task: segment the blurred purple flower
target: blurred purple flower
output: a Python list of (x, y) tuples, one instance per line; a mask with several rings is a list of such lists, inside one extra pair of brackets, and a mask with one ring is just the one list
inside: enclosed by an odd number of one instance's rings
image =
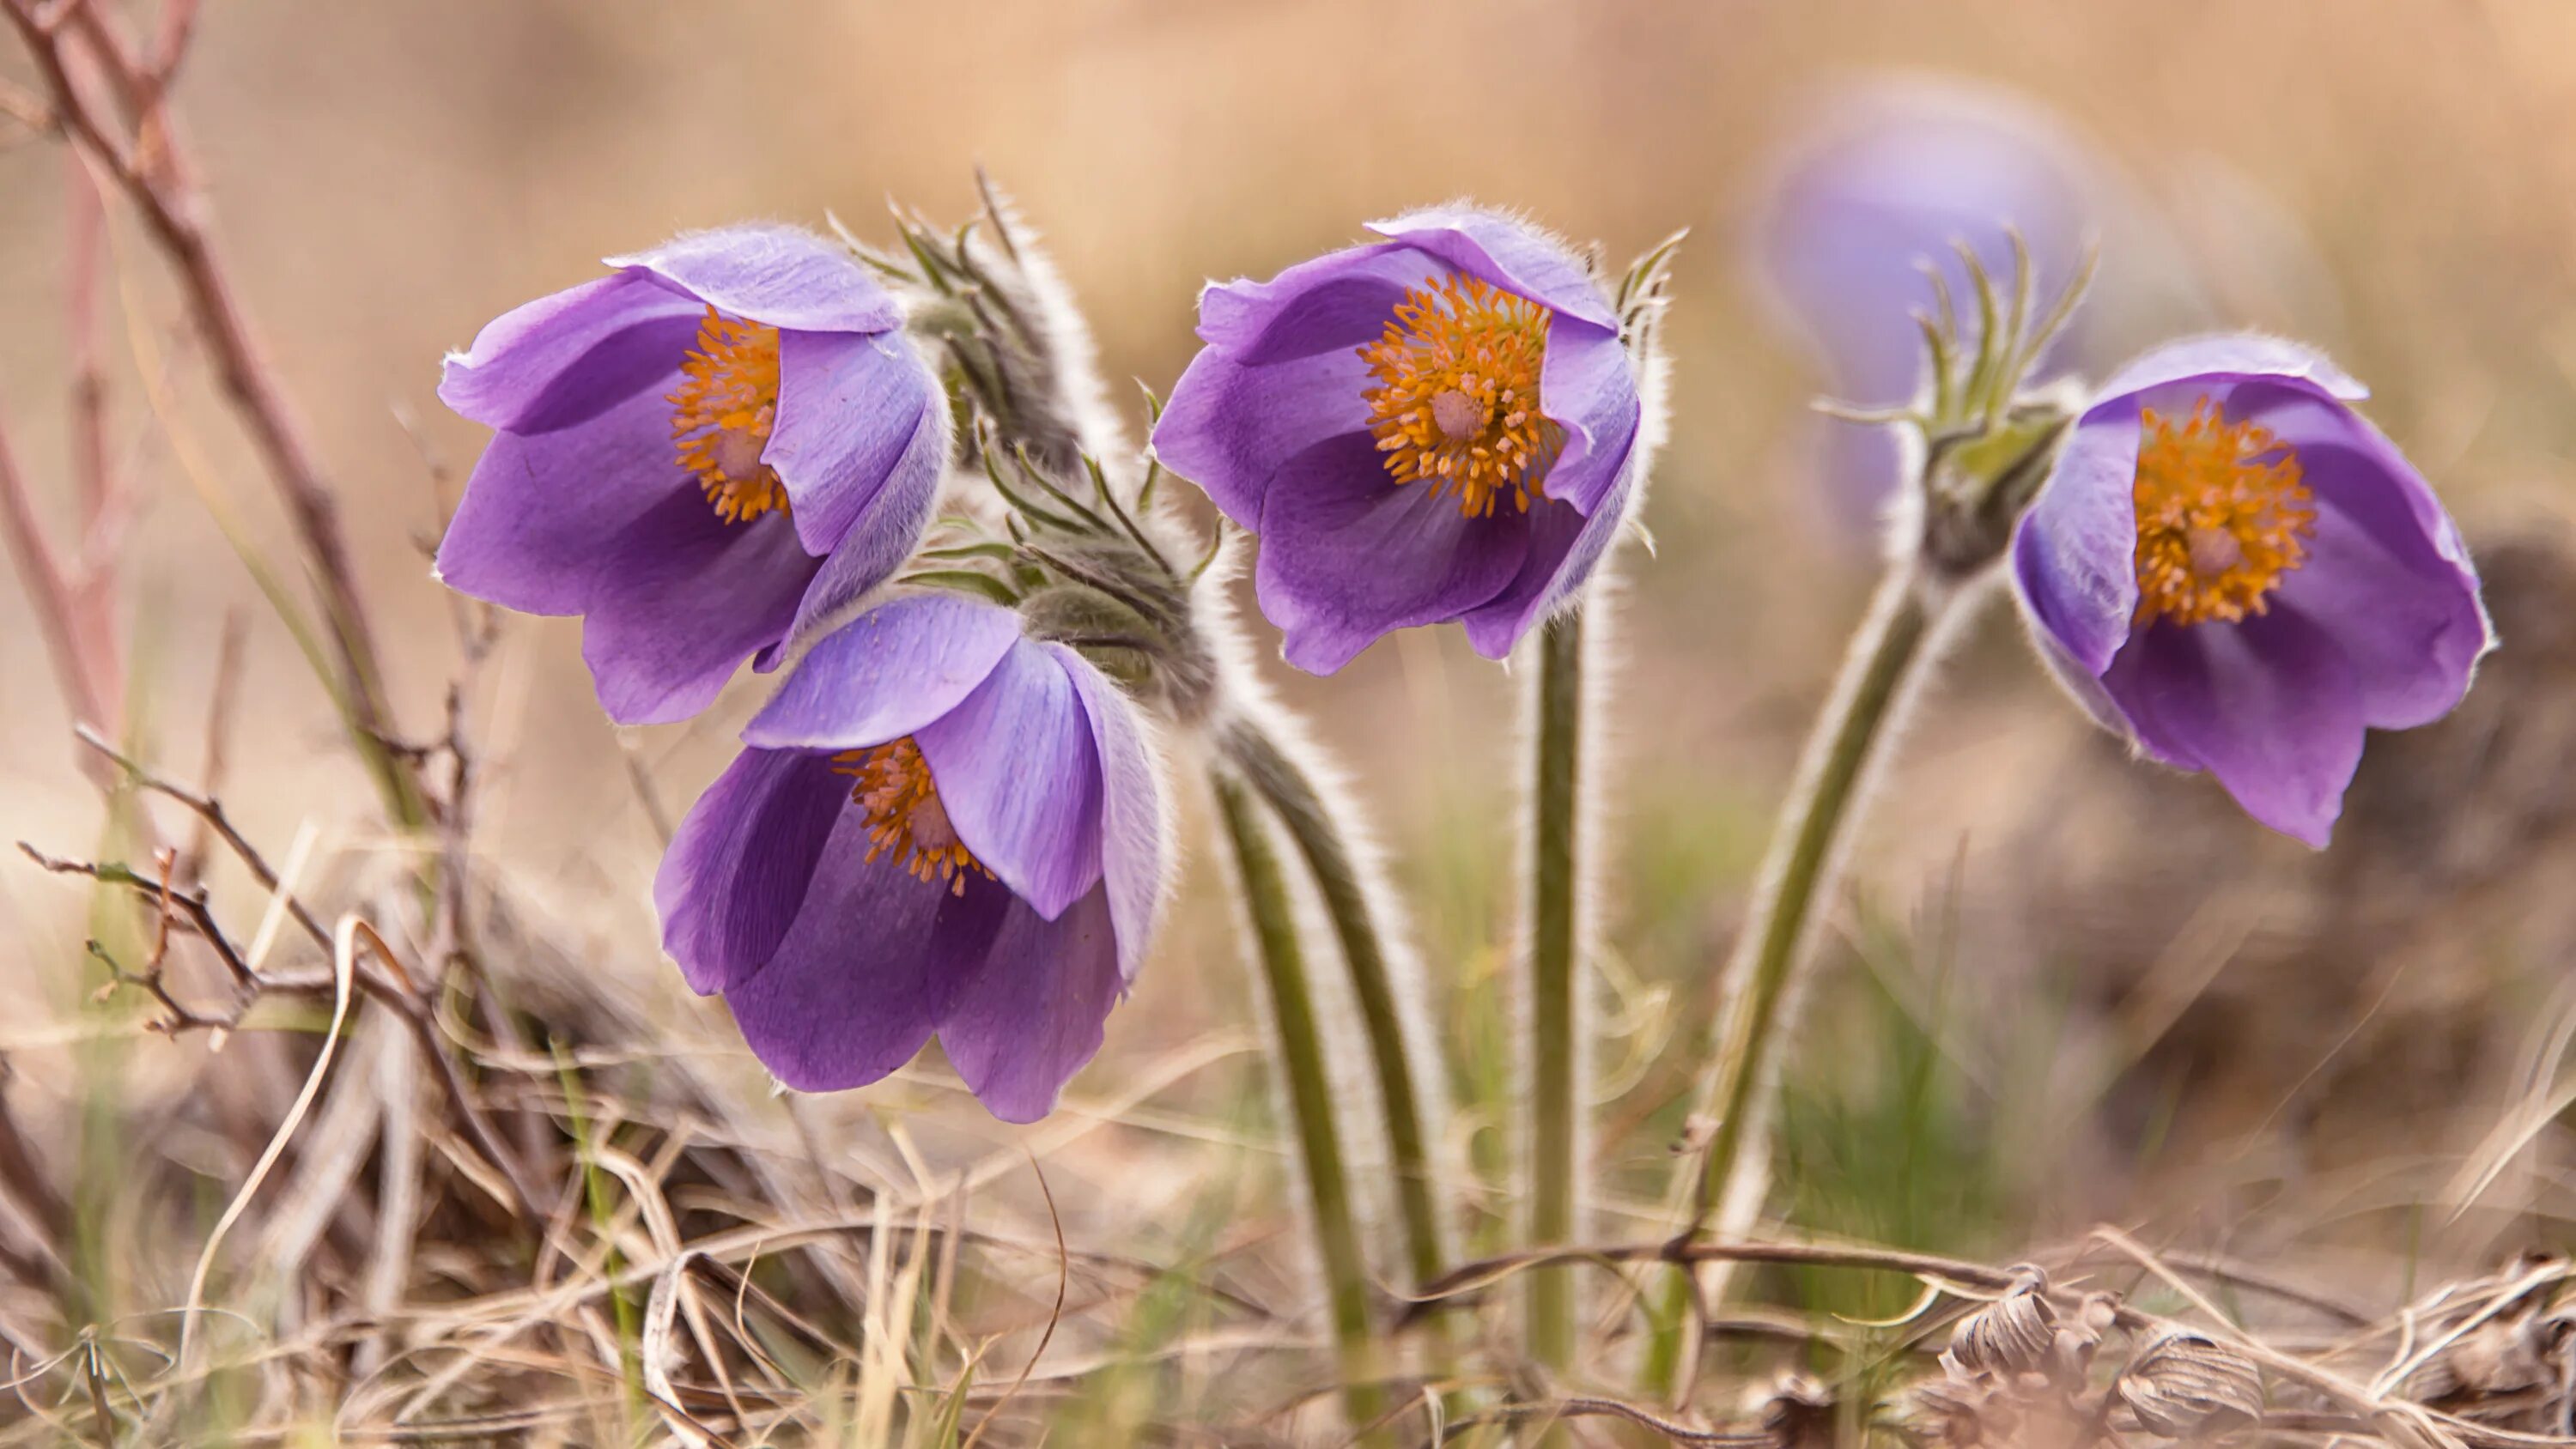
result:
[[(1953, 241), (1967, 242), (1991, 276), (2011, 277), (2007, 226), (2019, 228), (2031, 250), (2043, 293), (2072, 274), (2096, 209), (2087, 152), (2052, 115), (2010, 93), (1920, 77), (1874, 79), (1836, 87), (1770, 178), (1752, 234), (1751, 260), (1762, 296), (1776, 305), (1784, 325), (1809, 341), (1828, 373), (1830, 391), (1843, 400), (1880, 407), (1910, 401), (1921, 380), (1923, 342), (1911, 316), (1932, 303), (1923, 266), (1939, 268), (1963, 306), (1973, 293)], [(1825, 483), (1841, 515), (1854, 513), (1886, 497), (1896, 484), (1897, 444), (1887, 429), (1831, 426)]]
[(723, 992), (748, 1043), (781, 1082), (803, 1091), (839, 1090), (873, 1082), (905, 1063), (935, 1031), (967, 1084), (999, 1118), (1027, 1122), (1048, 1113), (1063, 1085), (1100, 1047), (1106, 1016), (1140, 963), (1160, 888), (1164, 831), (1157, 774), (1133, 706), (1106, 677), (1066, 646), (1028, 641), (1013, 611), (960, 595), (926, 594), (885, 602), (820, 640), (743, 734), (748, 747), (695, 805), (675, 836), (655, 883), (666, 948), (699, 993)]
[(609, 260), (616, 273), (521, 306), (486, 326), (466, 353), (448, 357), (439, 396), (458, 413), (496, 429), (437, 555), (438, 577), (464, 593), (528, 613), (585, 615), (584, 650), (602, 706), (621, 723), (670, 722), (704, 709), (747, 655), (770, 668), (780, 642), (881, 582), (909, 553), (927, 520), (947, 451), (947, 409), (938, 383), (902, 335), (898, 305), (865, 268), (835, 245), (797, 228), (746, 226), (686, 235), (653, 252)]
[(1476, 651), (1496, 659), (1580, 585), (1611, 542), (1637, 489), (1641, 412), (1636, 365), (1620, 339), (1620, 322), (1581, 258), (1531, 225), (1495, 212), (1463, 208), (1420, 211), (1369, 226), (1384, 239), (1292, 266), (1270, 282), (1212, 285), (1201, 295), (1199, 335), (1206, 344), (1179, 381), (1153, 435), (1160, 461), (1202, 487), (1226, 516), (1262, 537), (1255, 589), (1263, 613), (1285, 633), (1285, 658), (1305, 670), (1329, 674), (1391, 630), (1460, 619)]
[(2458, 703), (2491, 636), (2468, 551), (2428, 483), (2383, 436), (2347, 406), (2367, 391), (2312, 349), (2263, 336), (2231, 335), (2172, 342), (2133, 361), (2097, 391), (2014, 540), (2013, 579), (2043, 656), (2093, 714), (2160, 762), (2213, 774), (2257, 821), (2318, 847), (2325, 845), (2370, 727), (2393, 729), (2428, 724)]

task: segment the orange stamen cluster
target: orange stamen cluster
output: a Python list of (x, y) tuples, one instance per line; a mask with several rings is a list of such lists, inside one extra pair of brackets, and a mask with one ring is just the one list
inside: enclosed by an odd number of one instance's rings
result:
[(1429, 480), (1435, 496), (1454, 492), (1465, 517), (1490, 516), (1505, 493), (1526, 513), (1536, 486), (1562, 446), (1563, 428), (1541, 414), (1539, 390), (1550, 313), (1542, 306), (1473, 278), (1453, 275), (1407, 291), (1380, 339), (1358, 350), (1376, 384), (1362, 393), (1371, 410), (1371, 431), (1397, 485)]
[(2205, 395), (2182, 425), (2151, 408), (2142, 411), (2143, 434), (2133, 488), (2137, 530), (2135, 565), (2140, 595), (2137, 617), (2141, 622), (2160, 617), (2185, 625), (2217, 620), (2232, 622), (2267, 611), (2269, 594), (2305, 562), (2317, 515), (2295, 451), (2266, 429), (2251, 422), (2230, 423)]
[(787, 512), (788, 502), (783, 482), (760, 458), (774, 427), (780, 380), (778, 329), (722, 315), (710, 304), (697, 336), (698, 347), (683, 360), (681, 384), (667, 398), (673, 408), (672, 430), (681, 465), (693, 475), (716, 512), (729, 523), (748, 521), (773, 510)]
[(959, 840), (940, 801), (933, 778), (914, 740), (907, 736), (883, 745), (836, 753), (833, 771), (856, 778), (851, 799), (868, 812), (870, 847), (864, 859), (871, 864), (890, 853), (917, 880), (950, 882), (953, 893), (963, 895), (969, 868), (993, 878)]

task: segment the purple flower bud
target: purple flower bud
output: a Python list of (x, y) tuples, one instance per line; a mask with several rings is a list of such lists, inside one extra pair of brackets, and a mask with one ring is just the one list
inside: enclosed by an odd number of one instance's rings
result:
[(827, 241), (795, 228), (750, 226), (690, 234), (649, 253), (609, 260), (617, 273), (523, 305), (488, 324), (467, 352), (448, 357), (439, 396), (461, 415), (496, 428), (438, 553), (437, 575), (457, 590), (528, 613), (584, 615), (584, 649), (603, 708), (622, 723), (683, 719), (708, 705), (747, 655), (770, 668), (780, 642), (882, 582), (908, 555), (927, 520), (948, 451), (948, 412), (936, 380), (903, 336), (899, 306), (864, 267)]
[(1107, 1012), (1126, 991), (1141, 959), (1161, 890), (1165, 831), (1158, 774), (1135, 709), (1113, 684), (1068, 647), (1027, 640), (1013, 611), (961, 595), (924, 593), (879, 605), (818, 641), (743, 734), (748, 747), (694, 806), (676, 834), (655, 882), (665, 947), (700, 994), (722, 992), (754, 1053), (789, 1087), (816, 1092), (863, 1086), (904, 1065), (935, 1031), (967, 1084), (999, 1118), (1028, 1122), (1050, 1111), (1062, 1086), (1100, 1048)]
[(1199, 335), (1206, 344), (1179, 381), (1153, 433), (1159, 461), (1200, 485), (1227, 516), (1262, 538), (1255, 592), (1264, 614), (1285, 633), (1285, 658), (1310, 672), (1334, 672), (1376, 639), (1398, 628), (1460, 620), (1477, 652), (1496, 659), (1581, 584), (1615, 536), (1642, 473), (1640, 379), (1614, 310), (1581, 258), (1530, 225), (1492, 211), (1448, 207), (1370, 224), (1384, 240), (1297, 264), (1270, 281), (1212, 285), (1201, 295)]
[(2411, 728), (2441, 717), (2459, 701), (2492, 637), (2467, 549), (2429, 485), (2388, 440), (2347, 406), (2367, 391), (2308, 347), (2242, 333), (2172, 342), (2136, 359), (2097, 390), (2013, 540), (2014, 585), (2043, 657), (2098, 720), (2130, 737), (2145, 755), (2182, 769), (2210, 772), (2257, 821), (2318, 847), (2325, 844), (2362, 750), (2365, 728)]

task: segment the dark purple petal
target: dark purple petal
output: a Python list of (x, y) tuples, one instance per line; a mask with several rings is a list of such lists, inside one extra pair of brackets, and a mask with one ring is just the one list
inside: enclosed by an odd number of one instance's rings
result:
[(2314, 623), (2284, 608), (2234, 624), (2150, 625), (2123, 649), (2101, 681), (2148, 753), (2174, 766), (2209, 770), (2255, 820), (2318, 848), (2324, 847), (2364, 745), (2364, 719), (2350, 662), (2335, 641)]
[(1514, 580), (1490, 602), (1466, 613), (1462, 621), (1471, 646), (1486, 659), (1506, 659), (1524, 634), (1580, 589), (1625, 524), (1637, 481), (1632, 470), (1622, 469), (1610, 495), (1586, 518), (1569, 503), (1555, 502), (1535, 506), (1530, 517), (1529, 552)]
[(1294, 666), (1316, 673), (1333, 673), (1378, 637), (1399, 628), (1447, 621), (1493, 599), (1517, 575), (1529, 547), (1529, 520), (1503, 498), (1492, 517), (1465, 518), (1454, 495), (1435, 495), (1428, 483), (1394, 485), (1369, 434), (1357, 432), (1310, 447), (1284, 466), (1263, 508), (1255, 591), (1263, 613), (1285, 633), (1284, 655)]
[(1428, 252), (1455, 269), (1543, 304), (1562, 317), (1574, 318), (1615, 334), (1619, 322), (1582, 257), (1535, 226), (1502, 213), (1467, 207), (1427, 208), (1369, 224), (1369, 230)]
[(584, 630), (584, 649), (603, 708), (620, 724), (661, 723), (685, 718), (708, 706), (746, 658), (782, 639), (820, 562), (805, 554), (785, 520), (773, 515), (728, 525), (693, 488), (671, 492), (613, 538), (604, 540)]
[(1136, 709), (1118, 687), (1077, 654), (1062, 645), (1049, 645), (1079, 694), (1099, 758), (1104, 788), (1100, 835), (1109, 916), (1116, 927), (1121, 978), (1133, 982), (1148, 944), (1163, 883), (1166, 822), (1159, 776)]
[(1580, 512), (1591, 513), (1618, 482), (1632, 454), (1642, 417), (1633, 360), (1617, 337), (1551, 323), (1539, 394), (1545, 415), (1568, 429), (1564, 449), (1542, 480), (1547, 496), (1572, 502)]
[[(583, 424), (535, 436), (497, 433), (479, 459), (439, 548), (434, 572), (442, 582), (475, 598), (533, 614), (576, 614), (588, 607), (610, 544), (652, 508), (676, 496), (699, 501), (698, 491), (678, 466), (669, 435), (669, 408), (659, 397), (647, 392)], [(700, 500), (697, 508), (714, 522), (713, 512)]]
[(850, 780), (834, 772), (828, 757), (801, 752), (745, 749), (695, 803), (673, 837), (655, 879), (655, 901), (662, 924), (663, 943), (693, 989), (704, 995), (733, 986), (773, 955), (799, 911), (826, 841), (850, 799)]
[(2047, 483), (2018, 526), (2013, 542), (2013, 581), (2028, 614), (2080, 666), (2098, 677), (2127, 640), (2137, 604), (2135, 479), (2141, 432), (2137, 400), (2123, 395), (2089, 411), (2064, 448)]
[(981, 968), (964, 980), (938, 1026), (942, 1046), (966, 1083), (995, 1116), (1009, 1122), (1032, 1122), (1051, 1112), (1063, 1087), (1100, 1049), (1109, 1012), (1123, 993), (1118, 933), (1106, 890), (1094, 889), (1053, 920), (1044, 919), (1025, 902), (1013, 902)]
[(919, 881), (888, 856), (869, 863), (866, 812), (843, 811), (814, 874), (803, 907), (772, 959), (725, 995), (746, 1041), (779, 1081), (802, 1092), (841, 1090), (874, 1082), (909, 1061), (947, 1013), (960, 987), (980, 970), (1014, 902), (1005, 889), (974, 874), (961, 895), (944, 882)]
[(927, 593), (890, 600), (831, 632), (799, 661), (779, 690), (743, 730), (743, 739), (754, 746), (832, 751), (876, 746), (913, 733), (947, 713), (978, 687), (1021, 635), (1017, 617), (1007, 608), (952, 593)]
[(1244, 366), (1268, 366), (1337, 351), (1351, 352), (1378, 339), (1408, 289), (1423, 287), (1453, 270), (1435, 258), (1410, 247), (1376, 244), (1350, 248), (1291, 266), (1266, 283), (1244, 280), (1207, 286), (1201, 293), (1198, 336)]
[(948, 448), (946, 399), (906, 338), (899, 333), (863, 334), (787, 331), (780, 338), (780, 386), (775, 429), (761, 457), (785, 483), (795, 525), (807, 551), (819, 557), (833, 553), (883, 491), (900, 490), (908, 497), (934, 487)]
[[(695, 333), (703, 308), (638, 275), (616, 275), (595, 280), (524, 304), (485, 326), (467, 352), (446, 357), (438, 396), (449, 408), (470, 419), (505, 431), (539, 433), (580, 424), (644, 391), (658, 395), (670, 390)], [(664, 449), (669, 451), (666, 406)]]
[(652, 251), (607, 259), (607, 265), (645, 270), (722, 312), (781, 329), (822, 332), (880, 332), (894, 329), (902, 321), (897, 304), (867, 269), (836, 244), (799, 228), (772, 225), (731, 227), (682, 235)]
[(1257, 528), (1272, 478), (1288, 459), (1323, 440), (1367, 429), (1371, 414), (1362, 392), (1370, 385), (1369, 370), (1354, 347), (1336, 348), (1293, 361), (1249, 368), (1224, 349), (1210, 345), (1197, 354), (1177, 384), (1153, 431), (1152, 446), (1159, 462), (1199, 486), (1226, 516), (1247, 529)]
[(913, 733), (957, 837), (977, 860), (1050, 920), (1102, 879), (1102, 777), (1099, 756), (1079, 696), (1063, 665), (1042, 646), (1022, 640), (1015, 642), (970, 695)]
[(2464, 544), (2427, 483), (2381, 434), (2339, 405), (2299, 388), (2239, 387), (2228, 400), (2230, 415), (2252, 417), (2292, 445), (2318, 512), (2307, 563), (2284, 580), (2276, 600), (2313, 621), (2335, 639), (2352, 660), (2366, 720), (2379, 728), (2410, 728), (2438, 719), (2458, 703), (2491, 636)]
[(2268, 381), (2301, 384), (2349, 402), (2367, 397), (2369, 391), (2313, 348), (2284, 339), (2249, 333), (2228, 333), (2181, 339), (2150, 349), (2118, 370), (2096, 390), (2095, 397), (2106, 400), (2189, 382), (2207, 389), (2238, 381)]

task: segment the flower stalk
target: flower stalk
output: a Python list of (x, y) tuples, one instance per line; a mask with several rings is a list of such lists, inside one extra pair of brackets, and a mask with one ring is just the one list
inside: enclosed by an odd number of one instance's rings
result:
[[(1534, 698), (1531, 873), (1527, 902), (1528, 1014), (1531, 1071), (1528, 1164), (1528, 1246), (1544, 1250), (1574, 1237), (1578, 1190), (1579, 1048), (1584, 996), (1578, 985), (1580, 860), (1580, 752), (1582, 744), (1584, 630), (1581, 610), (1575, 608), (1551, 618), (1541, 630)], [(1527, 1275), (1525, 1341), (1532, 1360), (1560, 1372), (1573, 1366), (1577, 1334), (1575, 1280), (1569, 1266), (1536, 1269)]]
[(1353, 1426), (1371, 1425), (1384, 1410), (1374, 1353), (1368, 1278), (1331, 1099), (1329, 1074), (1287, 885), (1253, 791), (1241, 774), (1219, 767), (1211, 780), (1232, 853), (1251, 942), (1270, 1002), (1276, 1056), (1287, 1092), (1307, 1187), (1318, 1258), (1324, 1274), (1329, 1318), (1343, 1377), (1345, 1409)]
[(1249, 721), (1237, 721), (1225, 733), (1225, 753), (1278, 817), (1312, 873), (1350, 975), (1378, 1084), (1387, 1141), (1397, 1180), (1397, 1204), (1406, 1239), (1409, 1265), (1415, 1284), (1429, 1284), (1445, 1273), (1445, 1257), (1422, 1093), (1417, 1083), (1390, 962), (1367, 890), (1340, 825), (1308, 777), (1278, 742)]
[[(1927, 393), (1914, 408), (1848, 417), (1914, 429), (1923, 459), (1893, 561), (1849, 647), (1832, 693), (1808, 738), (1795, 782), (1766, 849), (1756, 897), (1726, 969), (1724, 999), (1695, 1123), (1707, 1141), (1674, 1185), (1673, 1200), (1687, 1211), (1678, 1242), (1738, 1235), (1750, 1226), (1768, 1182), (1768, 1137), (1783, 1052), (1820, 911), (1832, 899), (1874, 775), (1915, 695), (1959, 621), (1984, 598), (2013, 535), (2064, 441), (2072, 416), (2060, 400), (2020, 392), (2045, 343), (2069, 316), (2090, 275), (2089, 257), (2054, 304), (2035, 318), (2030, 256), (2014, 235), (2015, 274), (2008, 304), (1971, 251), (1961, 253), (1975, 290), (1975, 341), (1967, 344), (1946, 288), (1934, 273), (1937, 315), (1920, 317), (1927, 352)], [(1654, 1305), (1641, 1387), (1656, 1398), (1673, 1397), (1699, 1303), (1693, 1274), (1672, 1273)]]

